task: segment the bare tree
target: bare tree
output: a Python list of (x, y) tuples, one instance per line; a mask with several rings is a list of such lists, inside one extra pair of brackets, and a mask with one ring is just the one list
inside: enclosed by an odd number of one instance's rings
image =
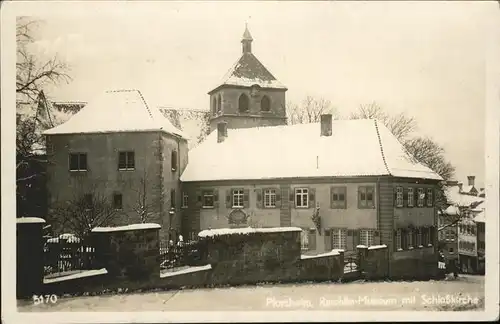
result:
[[(17, 97), (16, 106), (16, 193), (18, 206), (30, 204), (27, 197), (32, 190), (39, 191), (43, 185), (44, 168), (38, 167), (47, 162), (42, 154), (45, 143), (42, 131), (55, 125), (61, 120), (55, 117), (43, 90), (49, 84), (57, 84), (64, 81), (68, 82), (70, 78), (66, 73), (68, 66), (55, 57), (47, 60), (41, 59), (30, 52), (30, 46), (34, 41), (33, 35), (40, 22), (26, 17), (18, 17), (16, 24), (17, 59), (16, 66), (16, 93)], [(18, 216), (24, 213), (18, 207)]]
[(206, 110), (194, 110), (182, 109), (164, 108), (160, 107), (160, 110), (164, 116), (170, 120), (174, 126), (181, 130), (186, 131), (183, 121), (189, 120), (193, 120), (197, 122), (196, 130), (198, 134), (196, 136), (196, 141), (192, 143), (194, 147), (195, 146), (200, 143), (206, 138), (210, 131), (210, 111)]
[(156, 198), (151, 191), (153, 191), (148, 187), (151, 183), (148, 181), (148, 177), (146, 169), (144, 169), (143, 174), (139, 181), (140, 181), (139, 186), (134, 190), (136, 193), (136, 199), (133, 204), (132, 208), (138, 216), (141, 222), (144, 223), (148, 222), (152, 217), (156, 209), (157, 203)]
[(119, 214), (118, 212), (107, 199), (106, 196), (94, 189), (87, 194), (77, 194), (71, 199), (56, 203), (50, 214), (52, 219), (50, 220), (62, 229), (67, 229), (82, 239), (86, 238), (93, 228), (97, 227), (113, 225), (114, 221)]
[(312, 123), (319, 122), (321, 114), (332, 114), (336, 115), (336, 109), (334, 108), (329, 100), (322, 98), (315, 98), (311, 96), (307, 96), (303, 101), (301, 105), (296, 104), (291, 102), (287, 104), (287, 114), (288, 124), (295, 124)]
[(353, 113), (349, 116), (349, 119), (376, 119), (382, 122), (392, 133), (399, 141), (403, 141), (410, 136), (413, 132), (417, 130), (417, 124), (415, 119), (404, 114), (405, 113), (400, 113), (396, 115), (390, 115), (384, 112), (380, 106), (373, 102), (373, 103), (365, 105), (360, 106), (357, 112)]

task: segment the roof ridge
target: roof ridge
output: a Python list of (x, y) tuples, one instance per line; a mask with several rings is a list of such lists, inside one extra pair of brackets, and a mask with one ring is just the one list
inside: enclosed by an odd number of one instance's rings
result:
[(151, 119), (155, 120), (154, 119), (154, 118), (150, 109), (142, 94), (140, 90), (134, 90), (137, 91), (141, 99), (146, 107), (147, 110), (149, 115), (150, 115)]
[(389, 169), (386, 158), (384, 152), (383, 146), (379, 130), (377, 121), (376, 119), (372, 119), (374, 120), (374, 124), (378, 140), (382, 157), (384, 164), (385, 167), (390, 176), (391, 174), (390, 169)]

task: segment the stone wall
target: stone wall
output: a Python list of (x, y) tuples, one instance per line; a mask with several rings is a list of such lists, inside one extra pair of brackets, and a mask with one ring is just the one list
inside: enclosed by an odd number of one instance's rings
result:
[(29, 297), (40, 292), (42, 288), (44, 272), (44, 253), (43, 248), (44, 244), (43, 235), (43, 228), (45, 221), (39, 218), (25, 217), (27, 218), (17, 218), (16, 233), (17, 242), (16, 247), (17, 247), (16, 256), (17, 261), (16, 266), (16, 276), (17, 298)]
[(96, 268), (106, 268), (110, 277), (122, 279), (135, 280), (149, 280), (158, 278), (160, 274), (159, 230), (160, 226), (156, 224), (138, 224), (129, 226), (113, 228), (96, 228), (92, 231), (91, 240), (96, 250)]
[(359, 262), (359, 267), (364, 277), (369, 280), (374, 280), (387, 278), (389, 275), (389, 251), (387, 246), (383, 245), (383, 246), (367, 248), (367, 247), (357, 247)]

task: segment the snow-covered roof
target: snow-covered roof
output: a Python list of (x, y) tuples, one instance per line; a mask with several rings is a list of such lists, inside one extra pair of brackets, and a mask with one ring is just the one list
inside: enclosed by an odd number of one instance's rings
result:
[(92, 101), (87, 104), (64, 123), (48, 130), (44, 132), (45, 135), (64, 134), (97, 133), (124, 132), (159, 131), (187, 138), (184, 133), (172, 125), (170, 121), (163, 116), (156, 106), (149, 106), (139, 90), (116, 90), (105, 92)]
[(46, 221), (44, 219), (35, 217), (19, 217), (21, 218), (16, 218), (16, 223), (45, 223)]
[(468, 207), (472, 205), (477, 204), (484, 202), (485, 198), (461, 193), (458, 186), (446, 186), (445, 189), (445, 194), (447, 199), (450, 204), (456, 205), (460, 207)]
[(159, 229), (162, 227), (158, 224), (152, 223), (143, 223), (139, 224), (135, 224), (123, 226), (115, 227), (97, 227), (93, 229), (92, 228), (92, 232), (104, 232), (125, 231), (135, 230), (150, 229)]
[(475, 216), (474, 220), (477, 224), (479, 222), (481, 223), (485, 223), (485, 213), (484, 209)]
[(461, 192), (462, 191), (464, 193), (470, 193), (473, 188), (475, 189), (475, 187), (471, 185), (463, 185), (462, 188)]
[(249, 87), (257, 85), (263, 88), (288, 89), (284, 85), (279, 82), (260, 61), (256, 58), (254, 54), (246, 51), (228, 71), (224, 76), (221, 81), (211, 92), (223, 85), (229, 85)]
[(332, 122), (332, 136), (320, 136), (320, 123), (238, 129), (228, 129), (227, 136), (223, 142), (217, 143), (217, 131), (212, 132), (201, 144), (189, 151), (189, 163), (181, 176), (181, 181), (244, 180), (286, 178), (359, 176), (380, 176), (385, 175), (442, 180), (440, 176), (427, 167), (414, 161), (406, 152), (402, 145), (382, 123), (368, 119), (358, 120), (336, 120)]
[(254, 228), (249, 227), (245, 228), (225, 228), (205, 230), (199, 232), (198, 237), (209, 237), (226, 235), (241, 234), (261, 233), (284, 232), (293, 232), (297, 231), (301, 233), (302, 229), (297, 227), (283, 227), (261, 228)]
[(444, 212), (445, 215), (455, 216), (460, 215), (460, 211), (458, 207), (454, 205), (449, 205)]

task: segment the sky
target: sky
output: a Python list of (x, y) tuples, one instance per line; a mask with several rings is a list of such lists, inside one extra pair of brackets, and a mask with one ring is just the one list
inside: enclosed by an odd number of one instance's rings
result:
[(405, 2), (329, 2), (315, 1), (241, 2), (172, 2), (124, 3), (84, 12), (55, 11), (49, 16), (41, 16), (33, 49), (39, 55), (49, 57), (56, 55), (70, 65), (72, 81), (49, 89), (48, 96), (60, 101), (88, 101), (103, 91), (115, 89), (140, 89), (151, 104), (188, 109), (209, 109), (209, 92), (241, 55), (241, 40), (246, 22), (254, 39), (252, 51), (280, 82), (288, 86), (287, 101), (299, 103), (308, 95), (330, 100), (340, 114), (347, 115), (363, 104), (376, 103), (389, 113), (404, 113), (417, 119), (419, 135), (431, 137), (446, 149), (446, 156), (456, 167), (456, 179), (466, 183), (468, 175), (475, 175), (477, 187), (484, 187), (485, 78), (486, 54), (492, 20), (498, 17), (499, 7), (497, 2)]

